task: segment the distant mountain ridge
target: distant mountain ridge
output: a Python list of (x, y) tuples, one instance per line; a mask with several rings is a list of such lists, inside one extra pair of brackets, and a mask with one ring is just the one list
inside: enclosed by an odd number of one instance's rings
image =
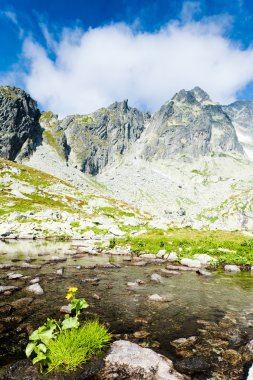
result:
[(89, 175), (93, 176), (101, 194), (112, 196), (153, 213), (178, 226), (191, 226), (198, 228), (248, 229), (253, 228), (252, 194), (253, 180), (253, 101), (238, 101), (226, 107), (212, 101), (207, 93), (197, 86), (189, 91), (181, 90), (152, 115), (129, 106), (128, 101), (118, 102), (89, 114), (68, 116), (61, 120), (52, 111), (40, 112), (34, 100), (22, 90), (13, 87), (3, 86), (0, 90), (0, 157), (11, 160), (20, 161), (70, 182), (86, 190), (95, 192)]

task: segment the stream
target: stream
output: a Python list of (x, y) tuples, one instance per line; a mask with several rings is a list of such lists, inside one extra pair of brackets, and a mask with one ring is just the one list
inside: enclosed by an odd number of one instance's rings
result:
[[(16, 291), (0, 294), (0, 363), (2, 370), (12, 363), (25, 357), (24, 352), (28, 337), (32, 330), (45, 322), (47, 317), (61, 319), (60, 307), (68, 303), (65, 298), (68, 287), (78, 287), (77, 297), (85, 297), (90, 306), (82, 314), (83, 319), (95, 317), (106, 324), (116, 339), (126, 339), (152, 349), (170, 358), (179, 372), (188, 374), (197, 380), (215, 379), (220, 380), (233, 380), (246, 379), (247, 368), (253, 360), (245, 350), (245, 346), (253, 337), (253, 278), (250, 272), (242, 272), (238, 274), (227, 274), (214, 270), (211, 276), (200, 276), (191, 271), (164, 276), (163, 270), (167, 264), (148, 264), (144, 266), (135, 266), (135, 260), (128, 257), (101, 255), (92, 255), (81, 253), (78, 247), (83, 242), (21, 241), (0, 241), (0, 285), (18, 287)], [(44, 291), (44, 295), (34, 295), (25, 290), (31, 280), (37, 277)], [(170, 302), (154, 302), (147, 298), (154, 294), (170, 298)], [(162, 276), (161, 283), (151, 282), (151, 276), (154, 272)], [(8, 279), (8, 273), (22, 274), (20, 278)], [(134, 286), (129, 284), (139, 279), (144, 283)], [(63, 276), (56, 271), (63, 268)]]

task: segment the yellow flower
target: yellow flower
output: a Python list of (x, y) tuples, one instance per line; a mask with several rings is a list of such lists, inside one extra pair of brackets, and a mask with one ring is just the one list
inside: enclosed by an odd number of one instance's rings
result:
[(75, 287), (72, 287), (68, 289), (68, 292), (70, 292), (74, 293), (79, 289)]
[(66, 296), (66, 300), (67, 298), (68, 300), (73, 297), (73, 294), (68, 293)]

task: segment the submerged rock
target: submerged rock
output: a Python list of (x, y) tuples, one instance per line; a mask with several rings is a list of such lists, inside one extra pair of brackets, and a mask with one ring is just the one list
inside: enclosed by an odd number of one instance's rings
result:
[(136, 344), (126, 341), (120, 340), (113, 343), (110, 351), (105, 360), (105, 366), (99, 375), (99, 380), (109, 380), (116, 379), (120, 380), (124, 379), (139, 380), (185, 380), (189, 378), (177, 372), (173, 367), (172, 361), (165, 357), (156, 353), (150, 349), (143, 348)]
[(44, 290), (42, 288), (39, 283), (34, 283), (36, 284), (33, 284), (25, 288), (26, 291), (37, 295), (42, 295), (44, 294)]
[(174, 300), (174, 296), (173, 295), (165, 296), (161, 296), (157, 294), (154, 294), (148, 297), (149, 302), (150, 301), (159, 302), (170, 302)]
[(159, 274), (155, 273), (154, 272), (151, 276), (151, 281), (156, 283), (160, 283), (162, 282), (162, 278)]
[(175, 364), (175, 368), (180, 371), (187, 374), (201, 373), (206, 372), (209, 370), (211, 366), (204, 357), (198, 356), (193, 356), (184, 358), (181, 359), (176, 361)]

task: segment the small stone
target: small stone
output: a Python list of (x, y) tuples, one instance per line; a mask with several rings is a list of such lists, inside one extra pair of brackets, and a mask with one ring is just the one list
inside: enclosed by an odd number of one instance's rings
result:
[(205, 372), (204, 373), (210, 369), (210, 365), (206, 360), (206, 359), (200, 356), (193, 356), (184, 358), (181, 359), (176, 361), (175, 364), (175, 368), (179, 371), (188, 374), (201, 373)]
[(225, 272), (237, 273), (241, 272), (240, 268), (236, 265), (225, 265), (224, 268)]
[(154, 272), (151, 276), (151, 281), (156, 283), (160, 283), (162, 282), (162, 278), (159, 274), (155, 273)]
[(135, 338), (140, 339), (144, 339), (150, 335), (150, 333), (146, 331), (142, 330), (143, 331), (138, 331), (133, 334)]
[(167, 277), (171, 277), (173, 275), (180, 275), (180, 271), (172, 270), (162, 269), (161, 272), (162, 276)]
[(206, 276), (211, 276), (213, 275), (209, 272), (203, 269), (200, 269), (196, 271), (196, 274), (204, 276), (208, 277)]
[(159, 258), (163, 258), (164, 256), (165, 254), (166, 256), (166, 250), (159, 250), (159, 252), (155, 255)]
[(60, 309), (60, 312), (66, 314), (71, 314), (71, 309), (67, 304), (66, 306), (62, 306)]
[(10, 264), (5, 263), (1, 264), (0, 265), (0, 269), (9, 269), (14, 265)]
[(63, 262), (67, 260), (67, 258), (65, 257), (55, 256), (53, 256), (49, 258), (48, 261), (51, 262)]
[(10, 272), (12, 273), (8, 273), (7, 276), (9, 280), (12, 280), (22, 278), (23, 276), (22, 274), (16, 273)]
[(56, 272), (57, 275), (62, 276), (63, 274), (63, 268), (59, 268), (61, 269), (57, 269)]
[(93, 297), (93, 299), (98, 300), (102, 299), (101, 298), (99, 295), (95, 294), (91, 297)]
[(41, 265), (36, 265), (28, 263), (23, 263), (21, 266), (21, 268), (30, 269), (41, 269)]
[(191, 268), (201, 268), (201, 263), (200, 261), (195, 259), (183, 258), (180, 262), (181, 264)]
[(41, 280), (39, 279), (41, 278), (37, 277), (31, 280), (30, 281), (29, 283), (31, 284), (35, 284), (39, 282)]
[(20, 288), (13, 286), (0, 286), (0, 294), (3, 293), (8, 292), (12, 292), (17, 290)]
[(166, 296), (161, 296), (157, 294), (154, 294), (148, 297), (149, 302), (150, 301), (159, 302), (170, 302), (174, 300), (174, 297), (172, 295)]
[(90, 278), (82, 279), (81, 281), (84, 283), (98, 284), (100, 280), (100, 278), (96, 277), (94, 278)]
[(147, 265), (147, 262), (145, 261), (137, 261), (139, 262), (135, 262), (134, 265), (134, 266), (138, 266), (143, 267)]
[(112, 227), (109, 231), (110, 233), (116, 236), (125, 236), (126, 233), (125, 232), (121, 230), (116, 227)]
[(217, 259), (207, 254), (195, 254), (194, 257), (194, 259), (196, 259), (204, 266), (208, 265), (213, 262), (217, 262)]
[(43, 295), (44, 293), (43, 289), (42, 288), (39, 283), (35, 283), (35, 284), (29, 286), (25, 288), (26, 291), (32, 293), (36, 295)]
[(173, 262), (177, 260), (178, 258), (178, 257), (177, 253), (172, 251), (173, 252), (171, 252), (163, 258), (166, 258), (167, 261)]
[(100, 268), (115, 268), (115, 266), (109, 262), (105, 262), (107, 263), (98, 264), (97, 266)]

